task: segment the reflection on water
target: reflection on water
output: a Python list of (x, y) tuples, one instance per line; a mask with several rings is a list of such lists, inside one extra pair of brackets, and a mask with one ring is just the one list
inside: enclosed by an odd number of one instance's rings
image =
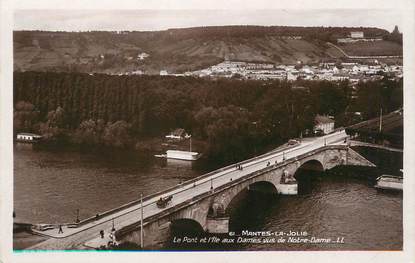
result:
[(246, 198), (234, 215), (231, 227), (237, 230), (248, 229), (278, 231), (288, 232), (293, 231), (305, 231), (309, 233), (309, 237), (338, 239), (343, 237), (345, 244), (273, 244), (270, 248), (260, 244), (251, 244), (244, 246), (246, 250), (315, 250), (324, 249), (361, 250), (381, 249), (386, 250), (402, 249), (402, 196), (398, 195), (378, 192), (365, 181), (354, 179), (334, 176), (332, 177), (319, 177), (312, 181), (312, 190), (297, 196), (265, 196), (253, 193)]
[(175, 159), (162, 159), (166, 161), (166, 166), (170, 169), (175, 169), (178, 171), (192, 169), (193, 167), (194, 166), (192, 161), (181, 160)]

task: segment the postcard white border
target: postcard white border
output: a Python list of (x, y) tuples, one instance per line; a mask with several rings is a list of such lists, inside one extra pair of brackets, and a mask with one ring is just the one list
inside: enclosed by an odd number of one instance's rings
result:
[[(393, 1), (383, 0), (354, 0), (344, 1), (322, 0), (283, 1), (261, 0), (250, 1), (234, 0), (223, 1), (217, 0), (204, 1), (188, 0), (154, 0), (150, 1), (138, 0), (91, 0), (87, 1), (79, 0), (0, 0), (0, 136), (0, 205), (1, 211), (0, 226), (0, 261), (5, 262), (128, 262), (191, 262), (195, 261), (206, 262), (250, 262), (254, 261), (283, 262), (396, 262), (415, 262), (415, 212), (415, 170), (414, 165), (415, 125), (415, 83), (414, 76), (415, 71), (414, 62), (415, 33), (414, 4), (412, 0), (397, 0)], [(405, 176), (403, 205), (404, 217), (404, 250), (400, 252), (379, 251), (359, 252), (336, 251), (328, 252), (154, 252), (55, 252), (33, 253), (12, 253), (12, 227), (13, 181), (12, 124), (13, 94), (12, 84), (13, 62), (12, 34), (13, 26), (13, 9), (76, 9), (304, 9), (397, 9), (401, 11), (404, 19), (403, 31), (404, 35), (404, 132), (405, 139), (404, 146), (404, 166)]]

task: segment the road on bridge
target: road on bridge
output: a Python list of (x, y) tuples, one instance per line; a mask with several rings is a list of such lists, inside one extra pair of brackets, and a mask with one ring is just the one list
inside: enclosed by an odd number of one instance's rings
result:
[[(280, 163), (286, 160), (299, 156), (327, 145), (335, 145), (344, 144), (347, 135), (343, 129), (321, 137), (303, 139), (299, 144), (289, 148), (279, 148), (273, 151), (233, 165), (211, 172), (209, 176), (204, 175), (177, 186), (171, 190), (160, 195), (146, 199), (143, 203), (143, 216), (144, 220), (149, 217), (157, 214), (171, 207), (192, 199), (194, 197), (208, 192), (228, 183), (232, 180), (236, 180), (248, 176), (254, 172), (264, 169), (270, 164)], [(117, 229), (139, 222), (141, 218), (141, 206), (138, 201), (136, 204), (84, 224), (80, 224), (77, 228), (69, 228), (63, 225), (63, 233), (58, 233), (58, 229), (52, 229), (44, 231), (33, 230), (36, 234), (51, 237), (45, 241), (28, 248), (29, 249), (77, 249), (82, 248), (85, 242), (99, 238), (99, 233), (102, 229), (107, 235), (111, 230), (114, 222)], [(161, 197), (169, 196), (173, 196), (172, 200), (166, 208), (161, 209), (157, 207), (156, 202)], [(238, 169), (236, 165), (241, 165), (243, 169)]]

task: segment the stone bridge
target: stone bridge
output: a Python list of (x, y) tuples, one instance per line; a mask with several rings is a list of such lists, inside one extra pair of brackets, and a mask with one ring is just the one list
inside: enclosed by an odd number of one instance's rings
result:
[[(227, 233), (229, 221), (228, 206), (235, 197), (245, 189), (259, 191), (271, 191), (275, 193), (284, 194), (287, 185), (284, 181), (284, 177), (295, 177), (297, 171), (301, 169), (305, 170), (322, 171), (332, 168), (339, 165), (359, 165), (372, 166), (374, 165), (365, 159), (346, 145), (329, 145), (284, 161), (280, 163), (274, 163), (261, 170), (256, 171), (239, 179), (233, 180), (219, 188), (215, 188), (208, 192), (194, 197), (192, 199), (172, 207), (152, 217), (145, 219), (143, 225), (143, 237), (144, 248), (151, 249), (156, 249), (161, 247), (171, 235), (170, 233), (172, 224), (182, 221), (187, 221), (188, 224), (197, 223), (205, 231), (211, 233)], [(119, 241), (128, 241), (140, 244), (141, 230), (140, 222), (138, 222), (117, 231), (116, 236)], [(298, 184), (288, 184), (296, 190)]]
[[(296, 173), (301, 170), (323, 171), (339, 165), (357, 165), (374, 166), (372, 164), (349, 147), (348, 135), (341, 129), (333, 133), (322, 137), (304, 139), (294, 145), (286, 145), (267, 153), (239, 163), (227, 166), (187, 181), (182, 184), (134, 201), (91, 218), (72, 224), (63, 225), (63, 233), (57, 230), (56, 226), (48, 225), (44, 228), (32, 229), (37, 234), (49, 237), (49, 239), (27, 249), (69, 249), (96, 248), (106, 244), (109, 240), (109, 233), (113, 232), (118, 243), (128, 241), (140, 244), (143, 235), (143, 248), (148, 249), (159, 249), (169, 237), (172, 227), (177, 223), (187, 223), (199, 225), (204, 231), (212, 233), (228, 233), (229, 217), (229, 205), (238, 194), (247, 189), (258, 191), (269, 191), (280, 194), (297, 194)], [(171, 202), (165, 207), (157, 206), (157, 200), (171, 196)], [(102, 230), (105, 234), (103, 239), (98, 235)], [(144, 227), (141, 235), (141, 222)]]

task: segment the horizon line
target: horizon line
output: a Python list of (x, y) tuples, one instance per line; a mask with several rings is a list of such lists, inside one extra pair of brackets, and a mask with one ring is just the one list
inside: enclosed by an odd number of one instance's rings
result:
[(269, 28), (274, 27), (297, 28), (335, 28), (366, 29), (379, 29), (387, 31), (388, 33), (392, 32), (382, 27), (372, 26), (323, 26), (325, 25), (317, 26), (308, 26), (292, 25), (288, 26), (284, 25), (265, 25), (245, 24), (247, 25), (241, 24), (226, 24), (224, 25), (210, 25), (204, 26), (182, 27), (176, 27), (164, 29), (154, 30), (114, 30), (116, 29), (110, 30), (104, 30), (106, 29), (98, 30), (54, 30), (32, 29), (13, 29), (13, 32), (54, 32), (65, 33), (63, 32), (72, 33), (97, 32), (131, 32), (129, 33), (139, 32), (143, 33), (148, 32), (160, 32), (172, 30), (189, 29), (211, 28), (230, 27), (258, 27)]

